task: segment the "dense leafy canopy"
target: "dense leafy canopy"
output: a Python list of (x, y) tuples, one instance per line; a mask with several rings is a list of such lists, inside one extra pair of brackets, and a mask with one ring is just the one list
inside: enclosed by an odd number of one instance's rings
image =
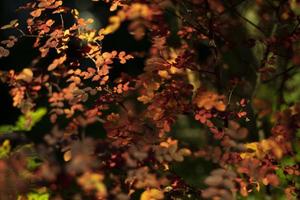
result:
[[(0, 199), (7, 200), (115, 199), (120, 200), (134, 199), (149, 200), (174, 199), (299, 199), (300, 189), (300, 91), (298, 87), (300, 83), (300, 3), (295, 0), (166, 0), (118, 0), (86, 1), (87, 4), (103, 8), (93, 18), (83, 17), (79, 8), (73, 7), (61, 0), (32, 0), (18, 8), (16, 12), (21, 12), (27, 17), (15, 19), (0, 27), (6, 38), (0, 39), (0, 58), (4, 60), (15, 56), (16, 45), (28, 42), (34, 55), (30, 64), (25, 64), (20, 60), (17, 66), (9, 66), (0, 70), (1, 84), (8, 86), (13, 106), (19, 109), (21, 114), (15, 124), (0, 126)], [(101, 16), (105, 19), (99, 24)]]

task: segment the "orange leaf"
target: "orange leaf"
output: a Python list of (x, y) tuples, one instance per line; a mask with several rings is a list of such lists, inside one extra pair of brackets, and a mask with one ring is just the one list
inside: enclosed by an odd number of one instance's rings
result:
[(33, 11), (29, 14), (34, 17), (39, 17), (41, 14), (43, 10), (44, 9), (37, 9)]
[(57, 59), (56, 59), (52, 62), (53, 63), (48, 66), (48, 71), (51, 71), (58, 67), (58, 66), (62, 64), (66, 61), (67, 57), (66, 55), (65, 55), (61, 57)]

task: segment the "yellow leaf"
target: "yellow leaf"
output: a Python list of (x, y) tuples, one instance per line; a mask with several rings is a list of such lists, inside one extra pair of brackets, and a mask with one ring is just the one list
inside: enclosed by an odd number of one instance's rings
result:
[(159, 70), (158, 72), (159, 76), (160, 76), (165, 79), (168, 79), (172, 77), (168, 75), (170, 74), (165, 70)]
[(248, 143), (244, 145), (246, 148), (246, 149), (253, 150), (253, 152), (251, 152), (241, 153), (240, 156), (242, 159), (251, 158), (255, 156), (257, 154), (258, 148), (257, 142), (252, 142), (254, 143)]
[(63, 56), (59, 58), (54, 60), (48, 67), (48, 71), (52, 71), (53, 70), (57, 67), (62, 64), (66, 61), (67, 57), (65, 54), (64, 56)]
[(116, 10), (118, 6), (118, 3), (113, 3), (110, 8), (111, 13), (112, 12)]
[(73, 16), (77, 19), (78, 19), (79, 15), (79, 11), (76, 9), (72, 9), (71, 12)]
[(0, 159), (6, 157), (9, 153), (11, 149), (10, 141), (6, 139), (2, 144), (0, 147)]
[(157, 189), (153, 188), (154, 189), (149, 189), (145, 191), (141, 194), (140, 200), (160, 200), (164, 199), (164, 195), (163, 192)]
[(10, 23), (1, 27), (0, 29), (4, 30), (5, 29), (14, 28), (18, 26), (19, 24), (17, 19), (10, 21)]
[(101, 32), (101, 34), (106, 35), (110, 34), (114, 32), (119, 28), (121, 24), (121, 20), (119, 16), (113, 16), (109, 18), (109, 20), (110, 24), (104, 29)]
[(72, 154), (70, 150), (65, 152), (63, 158), (64, 156), (64, 161), (67, 162), (71, 160), (72, 156)]
[(101, 199), (102, 199), (107, 195), (107, 191), (106, 187), (102, 181), (103, 181), (104, 177), (102, 174), (86, 172), (82, 176), (77, 179), (77, 181), (81, 187), (83, 187), (84, 190), (89, 191), (96, 190), (96, 195)]
[(33, 73), (31, 69), (27, 68), (24, 68), (20, 74), (15, 78), (18, 80), (22, 80), (28, 83), (32, 81), (33, 77)]
[(94, 40), (96, 33), (95, 31), (90, 31), (92, 32), (82, 34), (80, 35), (79, 36), (80, 39), (85, 40), (89, 42), (95, 41)]
[(145, 104), (149, 103), (150, 102), (152, 98), (148, 96), (144, 95), (141, 96), (137, 98), (138, 100), (139, 101), (144, 103)]
[(252, 150), (253, 152), (240, 153), (241, 158), (245, 159), (246, 158), (251, 158), (257, 156), (255, 157), (261, 158), (265, 156), (266, 154), (271, 153), (276, 156), (276, 158), (280, 159), (281, 158), (283, 154), (283, 150), (281, 148), (274, 140), (270, 139), (264, 139), (266, 140), (262, 140), (259, 142), (248, 143), (244, 145), (248, 150)]

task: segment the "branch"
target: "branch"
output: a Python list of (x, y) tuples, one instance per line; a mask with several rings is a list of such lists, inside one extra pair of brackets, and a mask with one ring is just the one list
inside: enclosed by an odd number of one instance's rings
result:
[(249, 1), (247, 0), (241, 0), (241, 1), (231, 5), (231, 7), (226, 7), (227, 9), (220, 13), (217, 17), (219, 17), (228, 12), (233, 10), (234, 9), (238, 6), (246, 1)]
[(275, 75), (271, 78), (267, 80), (261, 82), (263, 83), (267, 83), (272, 81), (276, 79), (281, 76), (282, 76), (286, 74), (292, 70), (298, 67), (299, 66), (294, 65), (294, 66), (288, 68), (282, 72), (279, 73)]
[(20, 37), (37, 38), (49, 37), (48, 36), (50, 35), (45, 34), (47, 35), (31, 35), (27, 34), (22, 30), (18, 28), (15, 29), (22, 35)]
[(1, 143), (5, 140), (17, 141), (21, 143), (28, 143), (30, 142), (28, 138), (27, 138), (25, 133), (23, 132), (10, 132), (6, 133), (0, 134), (0, 143)]
[(179, 19), (183, 22), (187, 24), (193, 28), (200, 33), (208, 37), (209, 37), (209, 35), (208, 30), (203, 27), (200, 25), (201, 26), (196, 26), (193, 24), (188, 20), (184, 19), (184, 18), (173, 11), (169, 9), (166, 9), (166, 11)]
[(232, 9), (232, 10), (234, 14), (241, 18), (243, 20), (251, 25), (259, 31), (264, 35), (266, 36), (267, 35), (263, 29), (248, 19), (240, 14), (240, 13), (233, 8), (233, 10), (232, 7), (228, 7), (228, 6), (224, 4), (224, 5), (227, 9)]

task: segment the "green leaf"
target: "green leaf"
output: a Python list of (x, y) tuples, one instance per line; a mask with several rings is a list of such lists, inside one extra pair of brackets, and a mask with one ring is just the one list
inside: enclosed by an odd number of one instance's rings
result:
[(296, 133), (296, 137), (299, 138), (300, 138), (300, 129), (298, 129)]
[(16, 127), (13, 125), (4, 125), (0, 126), (0, 134), (3, 133), (7, 133), (15, 131)]
[[(46, 114), (47, 110), (44, 108), (40, 108), (35, 111), (36, 112), (31, 112), (26, 116), (21, 116), (17, 122), (16, 125), (19, 129), (27, 131), (30, 131), (35, 124), (40, 121), (45, 114)], [(30, 122), (28, 125), (28, 121)]]
[(15, 28), (19, 25), (18, 20), (19, 19), (15, 19), (15, 20), (10, 21), (10, 23), (1, 27), (0, 29), (4, 30), (5, 29)]
[(282, 185), (285, 185), (287, 183), (286, 176), (284, 173), (284, 172), (281, 168), (276, 170), (276, 174), (279, 178)]
[(10, 142), (9, 140), (5, 140), (0, 147), (0, 159), (7, 157), (10, 152), (11, 149)]
[(288, 79), (286, 83), (287, 90), (284, 93), (284, 97), (287, 102), (287, 103), (291, 103), (296, 102), (300, 100), (300, 89), (299, 91), (298, 87), (300, 83), (300, 75), (299, 73), (295, 73), (295, 75)]
[(40, 166), (42, 162), (38, 157), (35, 156), (27, 158), (27, 169), (29, 169), (31, 171), (35, 170), (36, 168)]
[(0, 134), (13, 132), (16, 131), (30, 131), (35, 124), (38, 123), (47, 112), (47, 109), (45, 108), (38, 108), (36, 111), (27, 113), (26, 116), (23, 115), (19, 117), (19, 118), (15, 125), (4, 125), (0, 126)]
[(290, 5), (292, 11), (297, 15), (299, 15), (300, 13), (300, 7), (298, 2), (296, 1), (298, 0), (291, 0)]
[(282, 167), (291, 166), (295, 165), (296, 163), (294, 159), (295, 158), (289, 157), (285, 157), (287, 158), (283, 158), (280, 163)]
[(27, 196), (28, 200), (49, 200), (50, 195), (48, 194), (50, 193), (41, 193), (43, 194), (39, 193), (31, 193), (27, 194)]

